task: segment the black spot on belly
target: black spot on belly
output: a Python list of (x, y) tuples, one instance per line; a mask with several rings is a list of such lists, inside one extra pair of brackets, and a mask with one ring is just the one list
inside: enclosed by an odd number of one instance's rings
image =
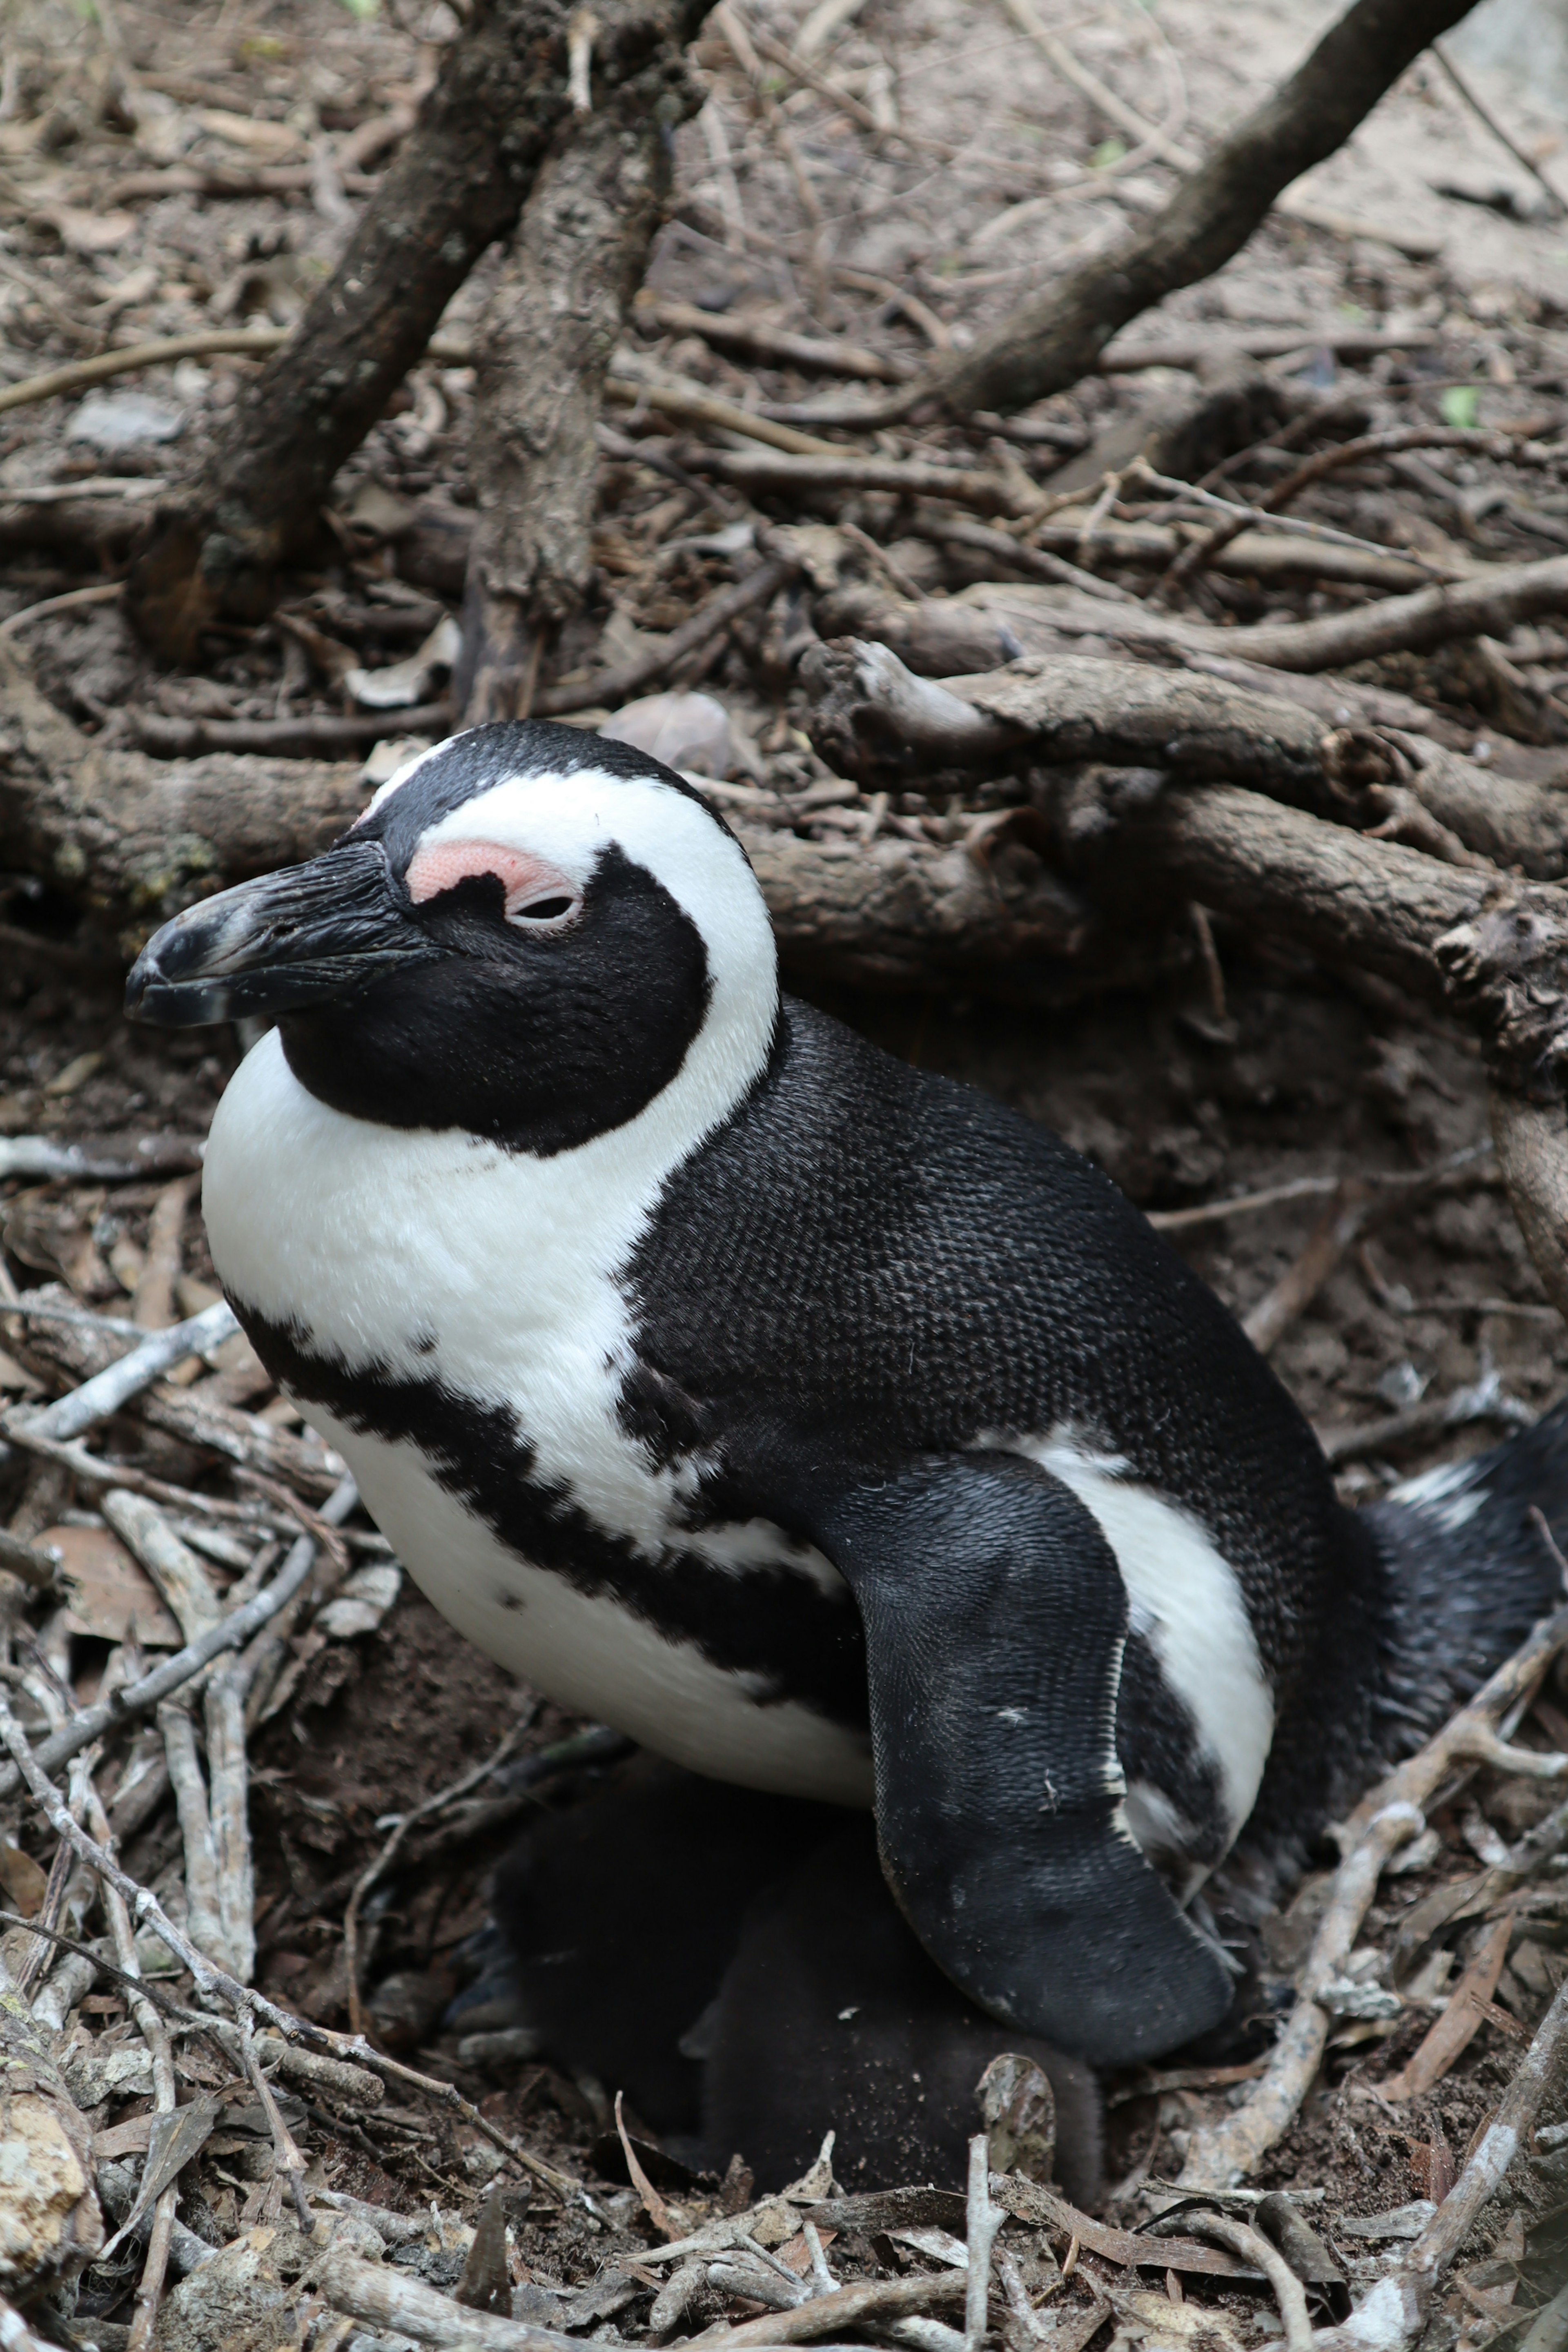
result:
[(560, 1576), (584, 1595), (607, 1598), (672, 1642), (694, 1646), (708, 1662), (729, 1674), (747, 1676), (758, 1704), (798, 1701), (837, 1723), (862, 1729), (868, 1723), (860, 1617), (847, 1591), (833, 1595), (796, 1570), (763, 1567), (732, 1572), (690, 1551), (668, 1550), (650, 1559), (625, 1538), (605, 1530), (579, 1508), (566, 1486), (535, 1475), (536, 1452), (510, 1407), (484, 1405), (436, 1380), (398, 1375), (383, 1363), (352, 1369), (341, 1355), (321, 1349), (297, 1322), (279, 1325), (237, 1298), (234, 1310), (266, 1366), (281, 1387), (302, 1402), (319, 1403), (356, 1432), (417, 1446), (438, 1486), (467, 1506), (520, 1559)]

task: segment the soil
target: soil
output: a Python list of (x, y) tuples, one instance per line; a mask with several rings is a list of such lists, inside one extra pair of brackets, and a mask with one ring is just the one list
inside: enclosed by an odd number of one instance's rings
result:
[[(893, 89), (903, 126), (962, 150), (951, 170), (894, 141), (874, 145), (832, 104), (785, 94), (834, 263), (861, 278), (815, 294), (809, 238), (788, 162), (749, 108), (717, 36), (698, 46), (713, 111), (679, 134), (678, 202), (649, 274), (654, 292), (921, 357), (934, 335), (963, 341), (1170, 186), (1160, 161), (1115, 180), (1107, 125), (1002, 9), (956, 12), (939, 0), (867, 0), (826, 56), (851, 91)], [(899, 1055), (979, 1086), (1060, 1132), (1156, 1213), (1311, 1178), (1426, 1170), (1485, 1139), (1481, 1075), (1468, 1037), (1398, 994), (1217, 926), (1222, 1003), (1196, 973), (1040, 1017), (974, 998), (814, 987), (816, 999)], [(1545, 214), (1508, 217), (1537, 193), (1427, 58), (1300, 195), (1352, 217), (1350, 236), (1277, 215), (1239, 258), (1139, 334), (1300, 327), (1290, 383), (1354, 391), (1431, 419), (1459, 388), (1468, 421), (1557, 430), (1568, 376), (1568, 239)], [(13, 20), (0, 117), (0, 376), (19, 380), (99, 345), (245, 319), (289, 321), (332, 265), (347, 227), (310, 194), (115, 201), (116, 177), (149, 166), (114, 99), (103, 47), (64, 0), (36, 0)], [(375, 1631), (299, 1654), (291, 1696), (251, 1743), (259, 1985), (310, 2015), (342, 2021), (342, 1906), (398, 1816), (453, 1782), (524, 1720), (523, 1754), (553, 1748), (578, 1727), (467, 1646), (407, 1581)], [(1548, 1306), (1488, 1161), (1384, 1214), (1283, 1336), (1271, 1360), (1313, 1423), (1331, 1434), (1499, 1373), (1508, 1397), (1542, 1410), (1568, 1386), (1568, 1334)], [(13, 876), (0, 896), (0, 1130), (109, 1146), (199, 1141), (241, 1047), (230, 1031), (168, 1038), (123, 1022), (116, 971), (72, 907)], [(351, 16), (332, 0), (271, 0), (167, 16), (121, 1), (116, 12), (144, 90), (169, 105), (171, 158), (257, 161), (207, 119), (225, 112), (274, 128), (271, 152), (299, 156), (417, 89), (455, 23), (439, 0)], [(539, 2065), (465, 2068), (443, 2010), (481, 1965), (487, 1879), (517, 1813), (399, 1875), (371, 1927), (370, 2003), (381, 2029), (538, 2151), (585, 2174), (609, 2163), (601, 2097)], [(1255, 2183), (1321, 2192), (1325, 2216), (1375, 2214), (1431, 2192), (1439, 2143), (1458, 2165), (1512, 2073), (1529, 1989), (1515, 1984), (1434, 2095), (1392, 2116), (1375, 2088), (1426, 2030), (1423, 2012), (1384, 2037), (1341, 2031), (1324, 2081)], [(159, 668), (108, 606), (41, 619), (25, 635), (40, 685), (87, 730), (124, 735), (137, 716), (258, 719), (340, 708), (297, 633), (274, 623), (209, 640), (199, 668)], [(1176, 121), (1178, 57), (1187, 117), (1173, 134), (1199, 144), (1276, 79), (1332, 7), (1120, 3), (1093, 19), (1041, 9), (1088, 65), (1154, 120)], [(595, 599), (557, 651), (555, 676), (656, 645), (725, 576), (721, 552), (666, 541), (712, 535), (728, 508), (622, 463), (603, 469)], [(42, 403), (0, 419), (0, 497), (107, 475), (138, 485), (175, 471), (231, 405), (246, 361), (218, 358), (127, 378), (175, 434), (110, 447), (79, 438), (86, 403)], [(124, 1308), (116, 1250), (143, 1247), (159, 1182), (76, 1187), (7, 1180), (5, 1265), (19, 1286), (64, 1278), (84, 1303)], [(1550, 492), (1531, 506), (1449, 499), (1404, 479), (1338, 483), (1300, 509), (1381, 541), (1512, 561), (1553, 551), (1568, 535)], [(374, 2137), (318, 2119), (311, 2157), (338, 2190), (404, 2210), (474, 2200), (489, 2173), (478, 2136), (424, 2108), (380, 2112)], [(401, 507), (465, 505), (473, 371), (425, 365), (339, 482), (340, 520), (372, 489)], [(395, 661), (457, 593), (347, 522), (338, 555), (289, 584), (289, 608)], [(1451, 739), (1542, 775), (1568, 771), (1554, 641), (1541, 635), (1527, 742), (1505, 737), (1494, 686), (1462, 661), (1383, 666), (1380, 682), (1430, 696)], [(611, 2172), (597, 2221), (529, 2190), (507, 2192), (518, 2255), (544, 2280), (574, 2284), (648, 2249), (637, 2197)], [(1180, 2169), (1181, 2134), (1224, 2110), (1223, 2090), (1152, 2084), (1142, 2074), (1111, 2085), (1110, 2213), (1132, 2222), (1137, 2184)], [(1324, 1205), (1321, 1196), (1195, 1228), (1179, 1244), (1231, 1307), (1245, 1314), (1296, 1260)], [(1519, 2167), (1478, 2235), (1536, 2301), (1557, 2277), (1565, 2186), (1552, 2159)], [(708, 675), (766, 777), (820, 773), (794, 729), (801, 712), (740, 646)], [(1432, 1886), (1471, 1868), (1469, 1811), (1517, 1836), (1519, 1784), (1481, 1775), (1433, 1816), (1444, 1845), (1432, 1869), (1389, 1881), (1366, 1934), (1376, 1941)], [(1562, 126), (1505, 38), (1465, 68), (1545, 169), (1563, 171)], [(726, 397), (800, 400), (815, 379), (731, 363), (697, 337), (638, 344)], [(1495, 1441), (1496, 1423), (1478, 1421), (1347, 1465), (1347, 1500)], [(42, 531), (0, 567), (0, 616), (97, 576)], [(1090, 382), (1042, 406), (1035, 421), (1093, 432), (1192, 373)], [(841, 510), (933, 584), (960, 579), (886, 507), (864, 499)], [(1426, 331), (1436, 342), (1350, 366), (1322, 347), (1336, 322)], [(23, 1525), (38, 1496), (37, 1473), (0, 1466), (0, 1513)], [(1205, 612), (1324, 609), (1216, 584)], [(442, 331), (472, 334), (495, 257), (460, 292)], [(247, 2190), (209, 2181), (213, 2229), (232, 2237)], [(1257, 2336), (1273, 2330), (1254, 2298), (1195, 2290)], [(1457, 2302), (1437, 2326), (1442, 2342), (1489, 2340), (1475, 2311)], [(1281, 1925), (1277, 1988), (1320, 1878)], [(779, 37), (795, 38), (805, 10), (779, 4), (753, 11)], [(885, 2259), (848, 2237), (833, 2252), (842, 2276)], [(199, 1284), (213, 1271), (194, 1217), (183, 1271)], [(81, 1639), (53, 1651), (68, 1675), (102, 1663)], [(1376, 2270), (1371, 2241), (1341, 2240), (1353, 2278)], [(160, 1830), (138, 1864), (153, 1875), (178, 1850)], [(539, 1802), (571, 1802), (584, 1768), (552, 1780)], [(448, 2247), (426, 2274), (451, 2286), (461, 2261)], [(0, 1385), (26, 1393), (26, 1370), (0, 1358)]]

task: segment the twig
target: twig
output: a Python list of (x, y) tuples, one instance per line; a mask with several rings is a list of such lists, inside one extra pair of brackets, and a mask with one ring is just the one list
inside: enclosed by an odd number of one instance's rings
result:
[[(11, 638), (37, 621), (63, 611), (117, 602), (122, 594), (122, 583), (114, 581), (65, 592), (17, 611), (0, 623), (0, 639)], [(0, 398), (0, 408), (5, 404)]]
[(1389, 1855), (1425, 1827), (1423, 1809), (1460, 1758), (1542, 1777), (1543, 1766), (1560, 1777), (1568, 1760), (1504, 1745), (1496, 1727), (1521, 1696), (1530, 1690), (1568, 1639), (1568, 1607), (1536, 1627), (1529, 1638), (1434, 1738), (1364, 1797), (1339, 1832), (1343, 1856), (1300, 1982), (1299, 1999), (1256, 2088), (1245, 2104), (1221, 2124), (1194, 2130), (1179, 2185), (1185, 2190), (1227, 2189), (1252, 2168), (1289, 2126), (1321, 2062), (1331, 2020), (1314, 1996), (1342, 1971)]
[(609, 376), (604, 386), (605, 397), (621, 404), (669, 415), (680, 421), (728, 431), (789, 454), (833, 457), (845, 454), (839, 446), (707, 394), (636, 377)]
[(1333, 1203), (1291, 1265), (1242, 1319), (1242, 1328), (1259, 1352), (1267, 1355), (1295, 1319), (1306, 1309), (1372, 1219), (1379, 1203), (1364, 1185), (1352, 1179), (1339, 1186)]
[(985, 2337), (992, 2252), (997, 2233), (1007, 2216), (992, 2202), (989, 2192), (988, 2137), (981, 2132), (969, 2140), (966, 2218), (968, 2263), (965, 2279), (964, 2352), (980, 2352)]
[(279, 756), (341, 755), (381, 740), (395, 723), (396, 731), (439, 735), (450, 730), (450, 708), (445, 701), (363, 715), (311, 714), (294, 719), (223, 721), (194, 719), (168, 719), (141, 710), (132, 714), (132, 732), (141, 748), (161, 758), (192, 758), (210, 751), (255, 751)]
[(847, 450), (833, 456), (770, 456), (703, 448), (682, 455), (693, 471), (713, 474), (749, 493), (812, 494), (824, 491), (881, 490), (948, 500), (984, 511), (1012, 515), (1020, 511), (1021, 499), (1013, 483), (999, 473), (966, 469), (922, 461), (868, 457)]
[(581, 120), (592, 111), (590, 70), (594, 44), (599, 29), (598, 21), (590, 8), (584, 6), (575, 11), (568, 26), (568, 94), (575, 115)]
[(1495, 457), (1510, 457), (1521, 454), (1504, 435), (1478, 429), (1423, 425), (1394, 429), (1341, 443), (1312, 457), (1259, 497), (1252, 507), (1235, 506), (1230, 515), (1177, 556), (1156, 586), (1156, 596), (1166, 597), (1196, 571), (1203, 568), (1260, 517), (1276, 516), (1308, 487), (1331, 472), (1370, 457), (1425, 447), (1465, 447)]
[(243, 1984), (250, 1983), (256, 1958), (254, 1865), (248, 1820), (245, 1705), (247, 1675), (243, 1661), (237, 1661), (209, 1679), (205, 1695), (209, 1788), (209, 1810), (216, 1869), (218, 1914), (231, 1971)]
[(0, 389), (0, 413), (83, 389), (122, 373), (216, 353), (253, 352), (260, 355), (269, 354), (288, 340), (289, 330), (271, 329), (209, 330), (181, 336), (164, 338), (116, 349)]
[(101, 1498), (101, 1510), (110, 1526), (140, 1560), (177, 1620), (186, 1642), (196, 1641), (223, 1618), (224, 1611), (208, 1572), (200, 1559), (175, 1536), (157, 1505), (143, 1496), (112, 1489)]
[(400, 1818), (378, 1853), (356, 1881), (348, 1901), (343, 1922), (344, 1960), (352, 2028), (356, 2037), (363, 2034), (363, 2011), (359, 1990), (360, 1969), (358, 1942), (359, 1916), (363, 1901), (392, 1864), (408, 1833), (417, 1823), (458, 1800), (484, 1780), (511, 1756), (532, 1725), (539, 1712), (537, 1701), (505, 1735), (495, 1752), (449, 1786), (425, 1800)]
[(640, 303), (632, 315), (637, 325), (676, 334), (697, 334), (721, 350), (735, 351), (763, 363), (872, 381), (903, 381), (910, 372), (910, 363), (893, 356), (839, 340), (800, 335), (753, 318), (707, 312), (691, 304), (656, 300)]
[[(100, 1881), (105, 1912), (114, 1944), (119, 1970), (126, 1984), (131, 2011), (153, 2058), (154, 2113), (174, 2115), (177, 2095), (170, 2036), (157, 2007), (139, 1987), (142, 1973), (130, 1914), (120, 1890)], [(171, 2179), (157, 2195), (125, 2352), (148, 2352), (163, 2294), (178, 2200), (177, 2183)], [(107, 1852), (114, 1851), (110, 1824), (95, 1789), (89, 1799), (91, 1832)], [(126, 2232), (129, 2221), (99, 2258), (104, 2260)]]
[[(78, 1713), (43, 1740), (29, 1760), (43, 1774), (52, 1770), (120, 1722), (156, 1706), (223, 1652), (239, 1646), (267, 1624), (300, 1588), (314, 1564), (317, 1547), (312, 1538), (303, 1537), (291, 1548), (276, 1580), (250, 1601), (133, 1685)], [(346, 1517), (358, 1501), (353, 1480), (345, 1479), (322, 1507), (321, 1517), (332, 1525)], [(9, 1767), (0, 1774), (0, 1796), (8, 1795), (16, 1785), (16, 1771)]]
[[(193, 1356), (208, 1353), (240, 1329), (227, 1304), (222, 1300), (193, 1318), (158, 1333), (49, 1406), (25, 1416), (26, 1426), (34, 1436), (59, 1442), (69, 1441), (112, 1414), (175, 1365)], [(102, 1328), (100, 1318), (91, 1319)]]
[(1397, 2073), (1378, 2084), (1379, 2096), (1394, 2104), (1426, 2094), (1449, 2072), (1475, 2035), (1494, 1996), (1506, 1957), (1513, 1922), (1505, 1916), (1486, 1934), (1426, 2037)]
[(1321, 1440), (1326, 1460), (1335, 1465), (1377, 1454), (1388, 1446), (1489, 1418), (1515, 1427), (1528, 1427), (1536, 1418), (1529, 1407), (1506, 1394), (1497, 1370), (1489, 1366), (1477, 1381), (1458, 1390), (1447, 1398), (1419, 1403), (1370, 1423), (1325, 1434)]
[(1568, 204), (1537, 162), (1516, 142), (1457, 68), (1441, 41), (1433, 40), (1430, 52), (1458, 96), (1510, 156), (1537, 183), (1550, 201), (1553, 216), (1560, 219), (1568, 214)]
[(272, 2087), (262, 2069), (256, 2052), (254, 2023), (246, 2007), (239, 2011), (241, 2061), (265, 2113), (273, 2141), (276, 2166), (288, 2181), (301, 2232), (309, 2237), (313, 2228), (303, 2189), (305, 2161), (282, 2118)]
[(184, 1846), (184, 1875), (191, 1940), (212, 1960), (226, 1963), (228, 1956), (218, 1897), (216, 1857), (213, 1842), (206, 1789), (201, 1775), (193, 1727), (185, 1707), (175, 1700), (160, 1705), (157, 1718), (163, 1738)]
[(1187, 2227), (1199, 2238), (1209, 2238), (1225, 2246), (1264, 2273), (1273, 2289), (1284, 2325), (1288, 2352), (1312, 2352), (1314, 2334), (1308, 2309), (1304, 2287), (1278, 2248), (1258, 2231), (1233, 2217), (1207, 2210), (1194, 2210), (1183, 2215)]
[(623, 702), (704, 646), (755, 604), (767, 603), (795, 573), (795, 562), (772, 557), (742, 580), (713, 596), (660, 647), (611, 670), (599, 672), (579, 686), (552, 688), (534, 697), (534, 715), (555, 716), (600, 705)]

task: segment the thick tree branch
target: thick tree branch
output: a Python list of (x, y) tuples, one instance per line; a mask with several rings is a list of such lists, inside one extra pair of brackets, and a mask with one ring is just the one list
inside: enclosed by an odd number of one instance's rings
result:
[[(567, 35), (572, 0), (479, 0), (444, 56), (440, 78), (355, 230), (337, 268), (309, 306), (293, 337), (244, 392), (228, 429), (189, 488), (161, 509), (130, 580), (127, 608), (143, 636), (167, 656), (190, 659), (204, 625), (221, 611), (249, 619), (267, 610), (276, 567), (310, 544), (331, 478), (382, 413), (392, 392), (424, 352), (443, 310), (481, 253), (514, 225), (553, 134), (569, 114)], [(704, 16), (709, 0), (625, 0), (601, 6), (594, 67), (604, 92), (643, 79), (650, 120), (673, 126), (689, 108), (680, 49)]]
[(562, 135), (524, 211), (511, 258), (496, 287), (478, 348), (479, 403), (471, 466), (479, 509), (466, 584), (462, 657), (454, 684), (454, 709), (459, 725), (527, 716), (542, 652), (584, 599), (592, 572), (591, 534), (596, 492), (597, 454), (595, 437), (607, 368), (642, 273), (669, 184), (669, 113), (690, 111), (697, 91), (671, 81), (660, 59), (596, 113)]

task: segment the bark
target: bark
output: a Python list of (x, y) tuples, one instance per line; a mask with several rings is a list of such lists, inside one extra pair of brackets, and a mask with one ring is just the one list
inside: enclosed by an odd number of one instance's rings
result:
[(165, 917), (226, 884), (316, 855), (361, 814), (368, 796), (355, 766), (291, 762), (285, 779), (263, 759), (220, 754), (174, 765), (84, 736), (39, 693), (17, 649), (0, 643), (0, 841), (7, 866), (47, 881), (107, 921), (128, 956)]
[[(963, 602), (1004, 622), (1029, 647), (1047, 635), (1109, 636), (1165, 655), (1204, 654), (1310, 676), (1398, 651), (1425, 651), (1469, 636), (1504, 637), (1519, 624), (1568, 610), (1568, 556), (1516, 565), (1491, 565), (1459, 582), (1433, 585), (1313, 619), (1220, 628), (1162, 614), (1137, 601), (1030, 581), (978, 583), (963, 593)], [(1305, 541), (1276, 543), (1304, 547), (1310, 555), (1353, 554), (1354, 551), (1319, 550)], [(932, 533), (953, 546), (975, 543), (946, 529)], [(1025, 571), (1030, 550), (1019, 547), (1016, 564)], [(975, 549), (1005, 562), (1000, 549)], [(1072, 542), (1076, 561), (1084, 557), (1080, 540)]]
[(659, 59), (585, 123), (563, 137), (526, 206), (511, 258), (496, 289), (477, 352), (479, 401), (470, 470), (479, 512), (468, 559), (463, 616), (464, 653), (454, 684), (454, 709), (460, 725), (528, 716), (541, 659), (585, 598), (593, 570), (591, 542), (597, 471), (596, 431), (605, 375), (668, 194), (670, 173), (666, 68)]
[[(568, 113), (567, 47), (572, 0), (476, 0), (411, 133), (369, 202), (336, 270), (308, 308), (296, 333), (244, 392), (230, 425), (191, 487), (160, 510), (127, 585), (127, 610), (147, 641), (170, 658), (191, 659), (203, 626), (221, 612), (253, 620), (268, 608), (276, 568), (310, 545), (332, 477), (383, 412), (390, 394), (425, 350), (442, 311), (481, 253), (513, 226), (552, 138)], [(626, 0), (601, 8), (595, 62), (601, 100), (636, 80), (656, 123), (672, 126), (690, 107), (679, 50), (706, 13), (706, 0)]]
[[(1467, 854), (1545, 879), (1568, 872), (1568, 799), (1542, 786), (1500, 776), (1403, 730), (1344, 722), (1346, 716), (1201, 674), (1072, 654), (1022, 656), (1005, 670), (935, 683), (917, 678), (879, 642), (813, 647), (801, 673), (814, 703), (810, 724), (815, 748), (836, 772), (874, 784), (948, 768), (984, 774), (1037, 764), (1065, 769), (1088, 761), (1200, 781), (1234, 780), (1342, 824), (1414, 836), (1417, 845), (1462, 865)], [(1034, 797), (1049, 806), (1058, 796), (1037, 783)]]
[[(0, 744), (0, 857), (11, 870), (36, 874), (98, 916), (128, 959), (167, 915), (227, 884), (318, 855), (363, 811), (367, 796), (356, 766), (219, 755), (168, 763), (84, 736), (37, 691), (17, 650), (0, 640), (0, 689), (8, 719)], [(787, 964), (810, 971), (880, 985), (960, 982), (1030, 1003), (1060, 1003), (1106, 983), (1131, 984), (1162, 970), (1169, 960), (1156, 940), (1121, 940), (1016, 833), (1038, 832), (1038, 819), (1028, 810), (1005, 814), (979, 861), (966, 851), (889, 837), (861, 846), (807, 841), (742, 824), (736, 830), (755, 864)]]
[(944, 357), (899, 401), (898, 414), (932, 404), (951, 414), (1016, 410), (1074, 383), (1095, 367), (1102, 350), (1120, 328), (1176, 290), (1213, 273), (1246, 244), (1279, 194), (1300, 174), (1341, 147), (1406, 66), (1468, 12), (1471, 0), (1355, 0), (1292, 76), (1229, 133), (1154, 219), (1031, 299), (963, 352)]

